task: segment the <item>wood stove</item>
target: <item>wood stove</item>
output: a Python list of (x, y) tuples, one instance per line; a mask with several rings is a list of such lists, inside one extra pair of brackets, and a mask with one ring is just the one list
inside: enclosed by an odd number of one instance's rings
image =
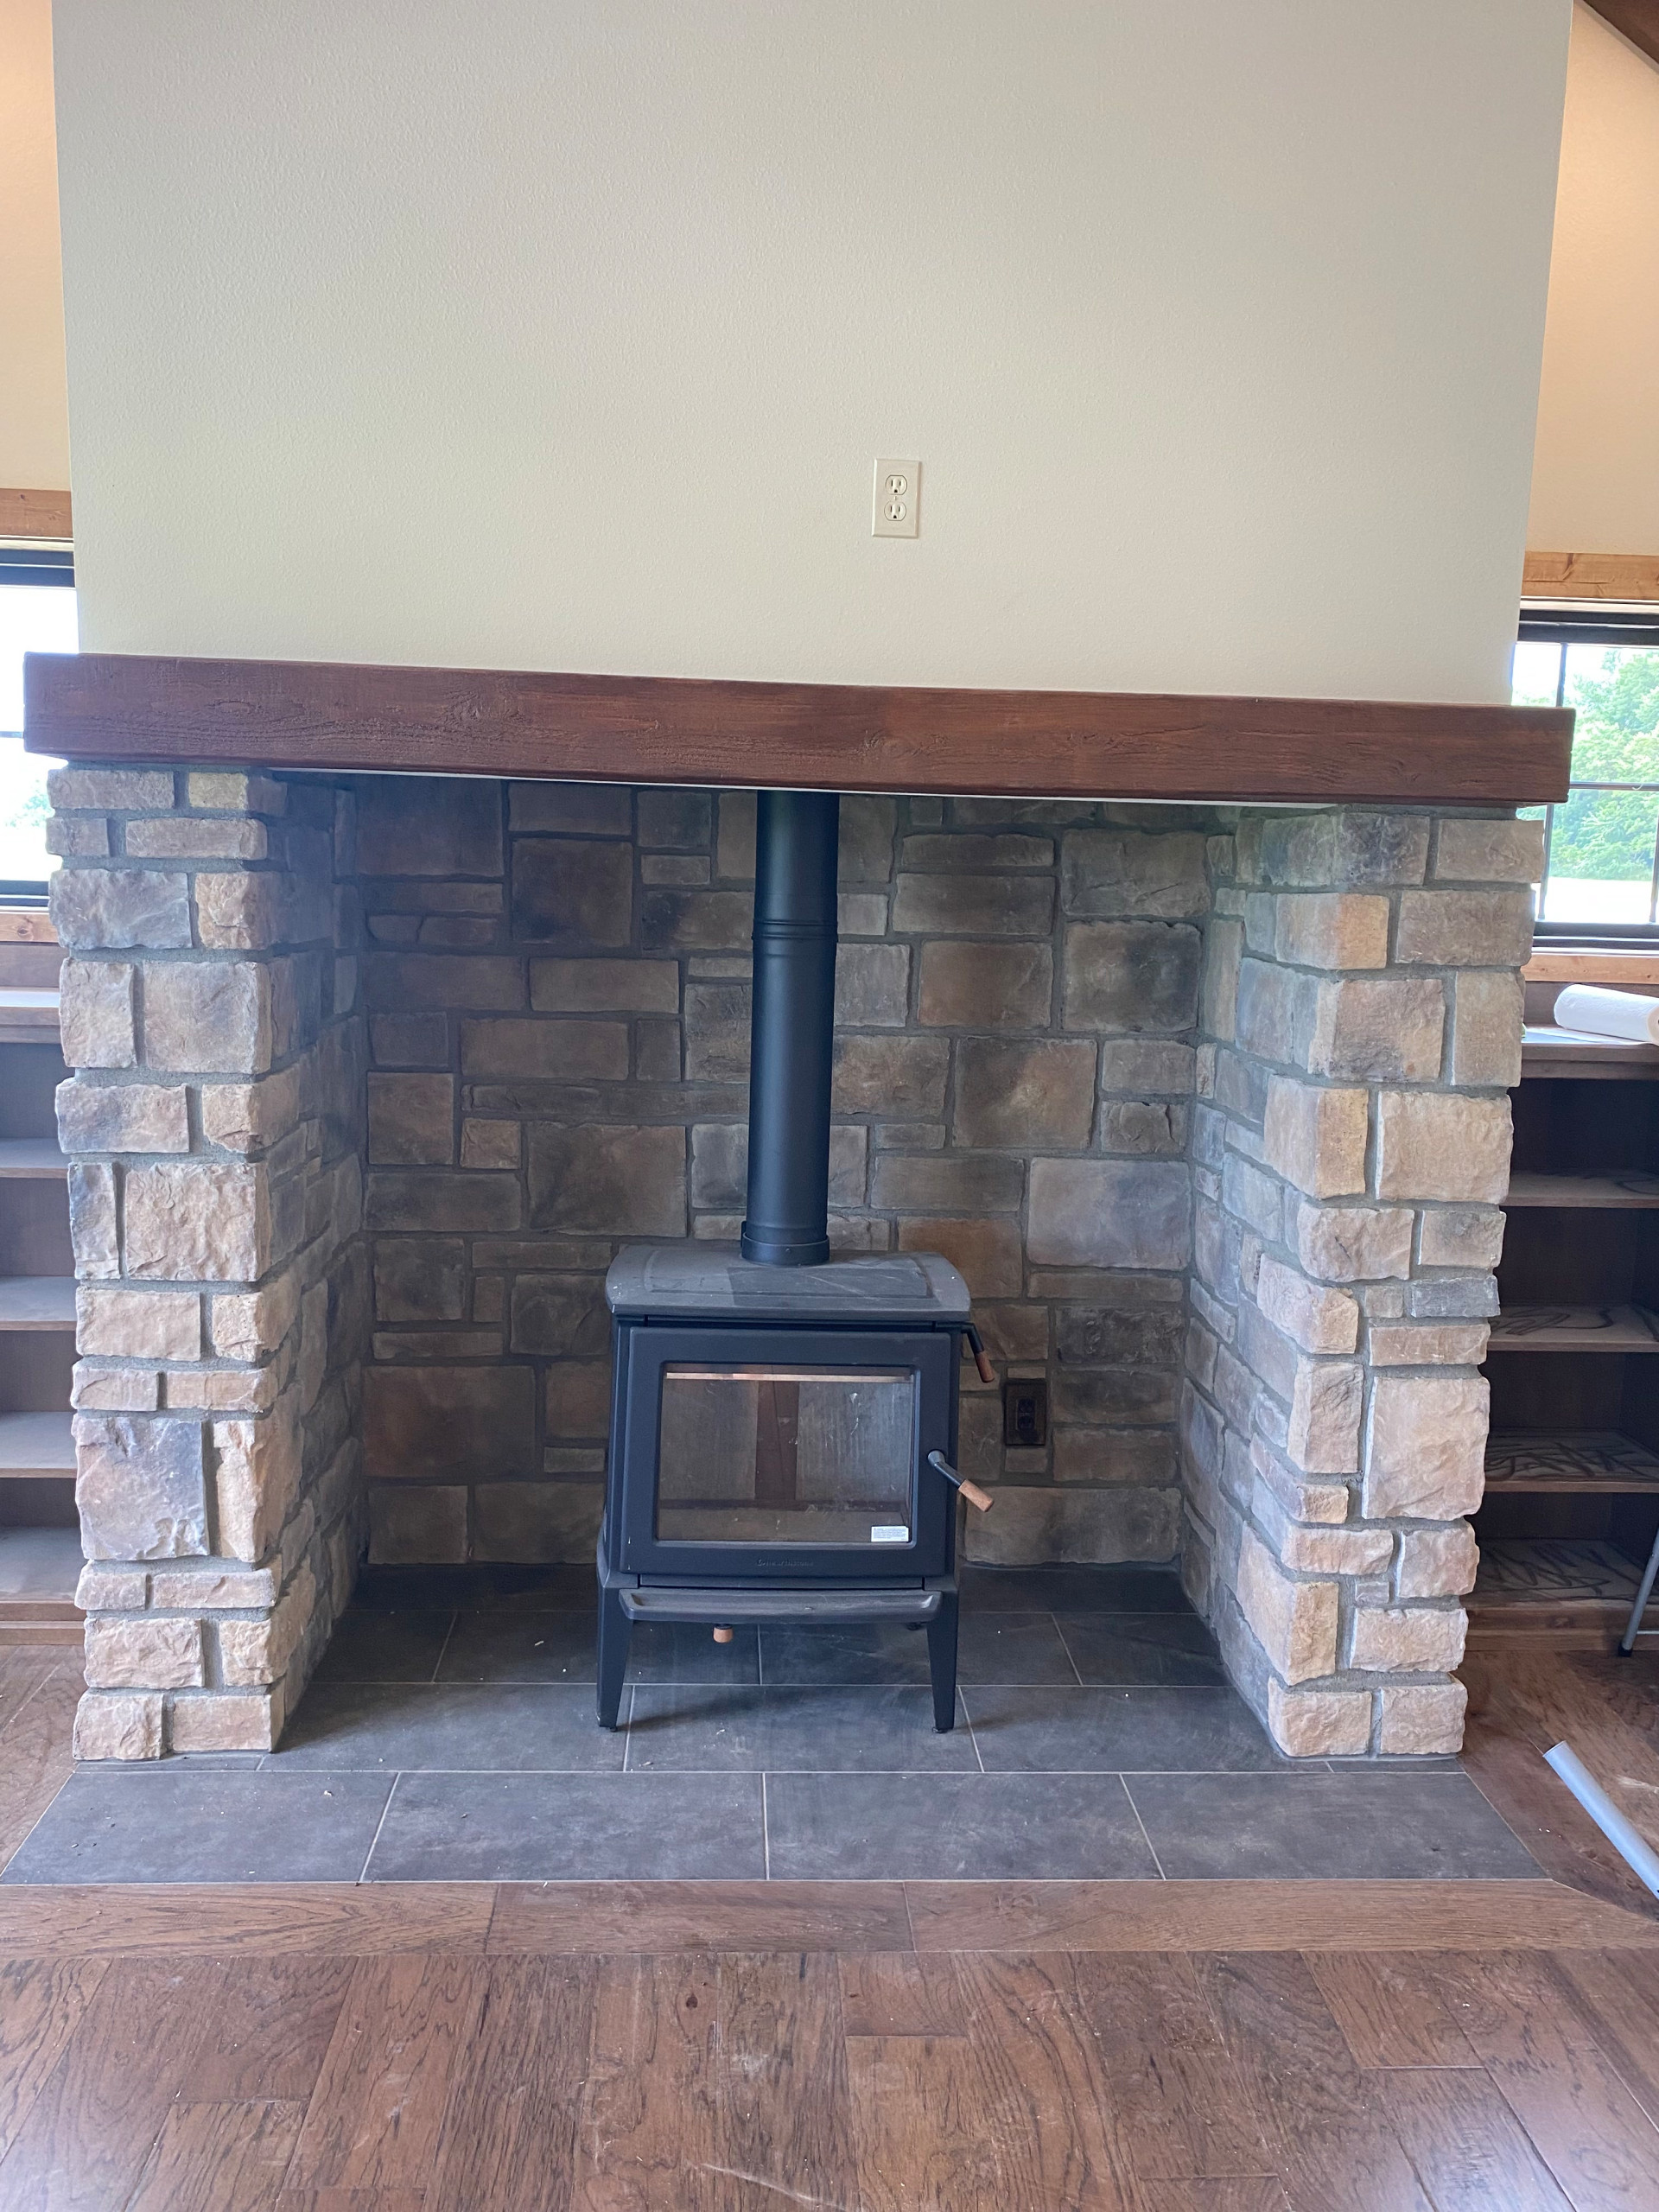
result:
[(758, 804), (747, 1209), (739, 1247), (709, 1243), (635, 1247), (619, 1255), (606, 1280), (613, 1332), (613, 1408), (605, 1516), (600, 1540), (599, 1717), (616, 1726), (632, 1622), (702, 1623), (719, 1631), (741, 1623), (887, 1621), (927, 1630), (936, 1728), (954, 1726), (957, 1612), (956, 1491), (984, 1510), (991, 1501), (956, 1471), (958, 1370), (965, 1338), (990, 1380), (961, 1274), (944, 1258), (924, 1254), (830, 1256), (827, 1207), (836, 937), (836, 794), (761, 791)]

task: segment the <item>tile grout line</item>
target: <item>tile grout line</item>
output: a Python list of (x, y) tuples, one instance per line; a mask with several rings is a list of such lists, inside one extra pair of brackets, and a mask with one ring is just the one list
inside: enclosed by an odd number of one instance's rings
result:
[(624, 1774), (629, 1772), (632, 1750), (632, 1732), (639, 1686), (637, 1682), (627, 1685), (627, 1715), (623, 1724), (624, 1755), (620, 1767), (614, 1771)]
[(1080, 1669), (1065, 1637), (1064, 1628), (1059, 1617), (1051, 1612), (1047, 1617), (1053, 1627), (1067, 1661), (1071, 1664), (1078, 1687), (1088, 1687), (1083, 1684)]
[(369, 1865), (378, 1842), (397, 1786), (403, 1777), (401, 1771), (395, 1773), (385, 1803), (357, 1881), (359, 1886), (366, 1881)]
[(982, 1775), (988, 1771), (984, 1764), (965, 1691), (965, 1686), (958, 1685), (957, 1694), (961, 1703), (964, 1719), (967, 1724), (970, 1743), (974, 1751), (978, 1770)]
[(768, 1774), (763, 1770), (760, 1775), (760, 1790), (763, 1837), (763, 1879), (768, 1881), (772, 1878), (770, 1868), (769, 1811), (767, 1786)]
[(1167, 1879), (1133, 1795), (1129, 1789), (1127, 1773), (1120, 1771), (1117, 1777), (1137, 1824), (1160, 1880)]
[(451, 1613), (450, 1621), (439, 1650), (429, 1681), (434, 1687), (437, 1684), (442, 1660), (446, 1654), (458, 1623), (460, 1608), (455, 1608)]

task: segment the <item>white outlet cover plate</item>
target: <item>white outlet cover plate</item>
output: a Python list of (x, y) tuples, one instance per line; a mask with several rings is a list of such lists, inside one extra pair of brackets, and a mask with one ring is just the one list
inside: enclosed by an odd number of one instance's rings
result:
[(919, 497), (921, 463), (917, 459), (877, 458), (874, 464), (873, 495), (872, 534), (879, 537), (917, 537), (919, 528)]

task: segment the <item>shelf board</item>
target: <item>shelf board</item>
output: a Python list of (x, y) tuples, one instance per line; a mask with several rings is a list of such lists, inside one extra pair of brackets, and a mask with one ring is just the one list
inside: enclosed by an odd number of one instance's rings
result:
[(0, 1333), (23, 1332), (73, 1332), (75, 1326), (75, 1282), (73, 1277), (40, 1276), (0, 1277)]
[(1548, 1352), (1659, 1353), (1659, 1318), (1630, 1305), (1579, 1306), (1535, 1304), (1514, 1306), (1499, 1314), (1491, 1324), (1489, 1354), (1523, 1351)]
[(9, 1636), (6, 1631), (26, 1624), (77, 1624), (84, 1618), (74, 1602), (74, 1592), (83, 1562), (79, 1533), (73, 1528), (0, 1528), (0, 1643), (48, 1640), (26, 1634)]
[(22, 1043), (56, 1043), (60, 1028), (60, 995), (57, 990), (8, 986), (0, 988), (0, 1044)]
[(1585, 1176), (1557, 1175), (1522, 1171), (1513, 1173), (1503, 1204), (1509, 1208), (1611, 1209), (1620, 1210), (1659, 1208), (1659, 1174), (1633, 1170), (1613, 1174)]
[(34, 1137), (0, 1140), (0, 1179), (63, 1180), (67, 1177), (68, 1160), (52, 1137)]
[(59, 1410), (0, 1413), (0, 1479), (73, 1477), (77, 1470), (70, 1410)]
[(1639, 1584), (1640, 1568), (1627, 1556), (1605, 1542), (1579, 1540), (1502, 1540), (1483, 1543), (1474, 1589), (1467, 1601), (1471, 1643), (1500, 1641), (1516, 1635), (1541, 1637), (1557, 1644), (1600, 1648), (1624, 1629)]
[(1522, 1077), (1602, 1079), (1652, 1078), (1659, 1075), (1659, 1046), (1564, 1029), (1550, 1025), (1528, 1025), (1523, 1031), (1522, 1067)]
[(1486, 1495), (1594, 1493), (1603, 1495), (1659, 1494), (1659, 1457), (1615, 1430), (1556, 1432), (1496, 1432), (1489, 1437), (1486, 1451)]

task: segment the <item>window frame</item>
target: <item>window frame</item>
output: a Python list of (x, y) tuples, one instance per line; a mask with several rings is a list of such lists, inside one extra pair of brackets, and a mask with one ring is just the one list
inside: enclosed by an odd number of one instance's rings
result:
[[(63, 542), (36, 542), (0, 539), (0, 586), (75, 590), (73, 546)], [(37, 879), (0, 880), (0, 910), (41, 911), (48, 906), (49, 878), (46, 874)]]

